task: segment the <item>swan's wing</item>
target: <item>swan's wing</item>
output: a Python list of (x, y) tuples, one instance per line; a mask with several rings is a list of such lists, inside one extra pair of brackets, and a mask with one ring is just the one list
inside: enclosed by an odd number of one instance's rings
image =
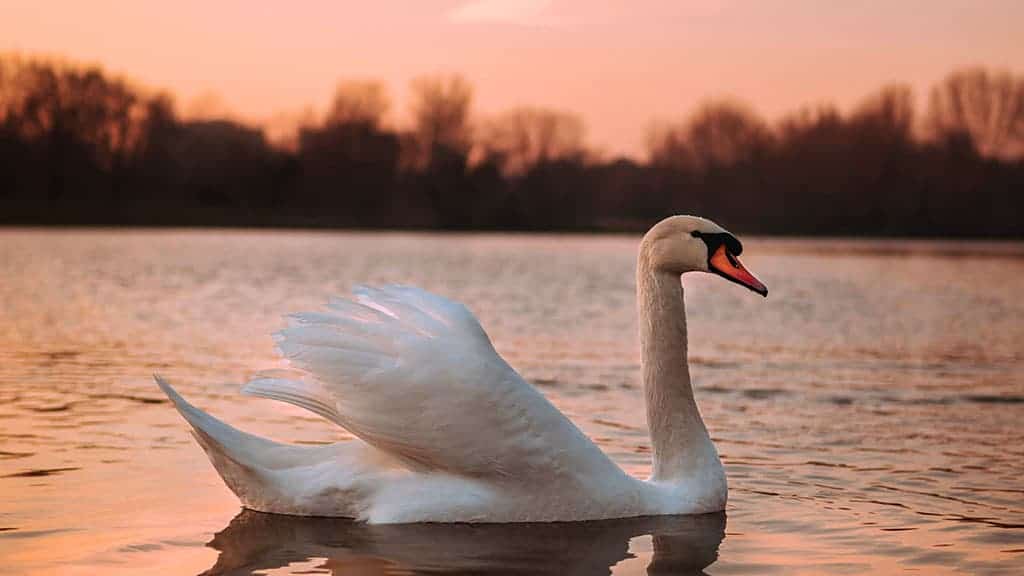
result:
[(301, 405), (335, 422), (363, 440), (418, 470), (435, 470), (476, 477), (512, 478), (548, 482), (558, 479), (623, 473), (574, 425), (500, 357), (474, 315), (461, 304), (413, 287), (391, 286), (381, 288), (357, 287), (351, 299), (331, 299), (328, 311), (290, 315), (290, 326), (275, 335), (281, 352), (292, 364), (308, 373), (307, 379), (260, 378), (249, 383), (243, 392)]

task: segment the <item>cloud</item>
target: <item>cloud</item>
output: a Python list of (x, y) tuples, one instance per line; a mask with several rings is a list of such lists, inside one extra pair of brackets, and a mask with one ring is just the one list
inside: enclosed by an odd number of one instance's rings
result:
[(513, 24), (525, 26), (549, 26), (553, 24), (546, 13), (552, 2), (551, 0), (472, 0), (453, 9), (448, 15), (450, 21), (460, 23), (498, 23)]

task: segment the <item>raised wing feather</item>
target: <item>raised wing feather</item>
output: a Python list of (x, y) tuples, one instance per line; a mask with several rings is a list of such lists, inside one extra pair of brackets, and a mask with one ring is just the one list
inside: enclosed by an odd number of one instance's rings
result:
[(290, 315), (290, 326), (275, 335), (283, 356), (310, 376), (305, 379), (257, 378), (244, 391), (304, 406), (338, 423), (356, 436), (418, 470), (437, 470), (461, 475), (543, 482), (622, 473), (590, 440), (499, 356), (475, 317), (464, 305), (413, 287), (389, 286), (381, 288), (358, 287), (351, 299), (331, 299), (327, 311)]

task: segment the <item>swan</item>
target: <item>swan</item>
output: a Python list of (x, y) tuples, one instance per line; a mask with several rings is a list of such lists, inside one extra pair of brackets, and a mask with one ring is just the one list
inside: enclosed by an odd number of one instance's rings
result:
[(285, 445), (238, 430), (186, 402), (164, 378), (154, 378), (187, 422), (218, 473), (247, 509), (271, 513), (352, 518), (374, 524), (430, 522), (494, 523), (576, 521), (723, 511), (727, 500), (727, 476), (695, 402), (687, 363), (687, 335), (681, 274), (692, 271), (711, 272), (766, 296), (768, 289), (738, 262), (743, 247), (734, 235), (709, 220), (693, 216), (672, 216), (651, 227), (640, 243), (637, 272), (642, 378), (652, 445), (653, 472), (647, 481), (626, 474), (564, 415), (502, 359), (474, 315), (464, 305), (411, 286), (357, 287), (350, 298), (330, 299), (326, 311), (290, 314), (288, 326), (274, 335), (279, 351), (295, 370), (257, 374), (241, 392), (301, 406), (346, 429), (358, 439), (321, 446)]

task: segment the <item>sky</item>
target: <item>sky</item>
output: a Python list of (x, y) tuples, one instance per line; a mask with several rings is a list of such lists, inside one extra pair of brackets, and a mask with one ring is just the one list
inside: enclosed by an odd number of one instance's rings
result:
[(460, 73), (474, 85), (474, 112), (480, 119), (516, 106), (531, 105), (576, 112), (586, 121), (589, 143), (606, 155), (642, 156), (647, 132), (654, 123), (682, 119), (705, 99), (740, 98), (770, 120), (802, 106), (831, 102), (846, 110), (885, 84), (904, 81), (912, 86), (923, 108), (929, 88), (957, 67), (980, 65), (1024, 73), (1024, 2), (1015, 0), (779, 1), (728, 0), (682, 1), (497, 0), (351, 1), (179, 0), (175, 2), (100, 0), (80, 2), (0, 0), (0, 51), (60, 57), (100, 65), (149, 87), (170, 90), (184, 111), (218, 107), (234, 111), (238, 118), (260, 122), (324, 110), (339, 80), (378, 79), (387, 86), (393, 101), (392, 124), (404, 123), (409, 80), (423, 75)]

